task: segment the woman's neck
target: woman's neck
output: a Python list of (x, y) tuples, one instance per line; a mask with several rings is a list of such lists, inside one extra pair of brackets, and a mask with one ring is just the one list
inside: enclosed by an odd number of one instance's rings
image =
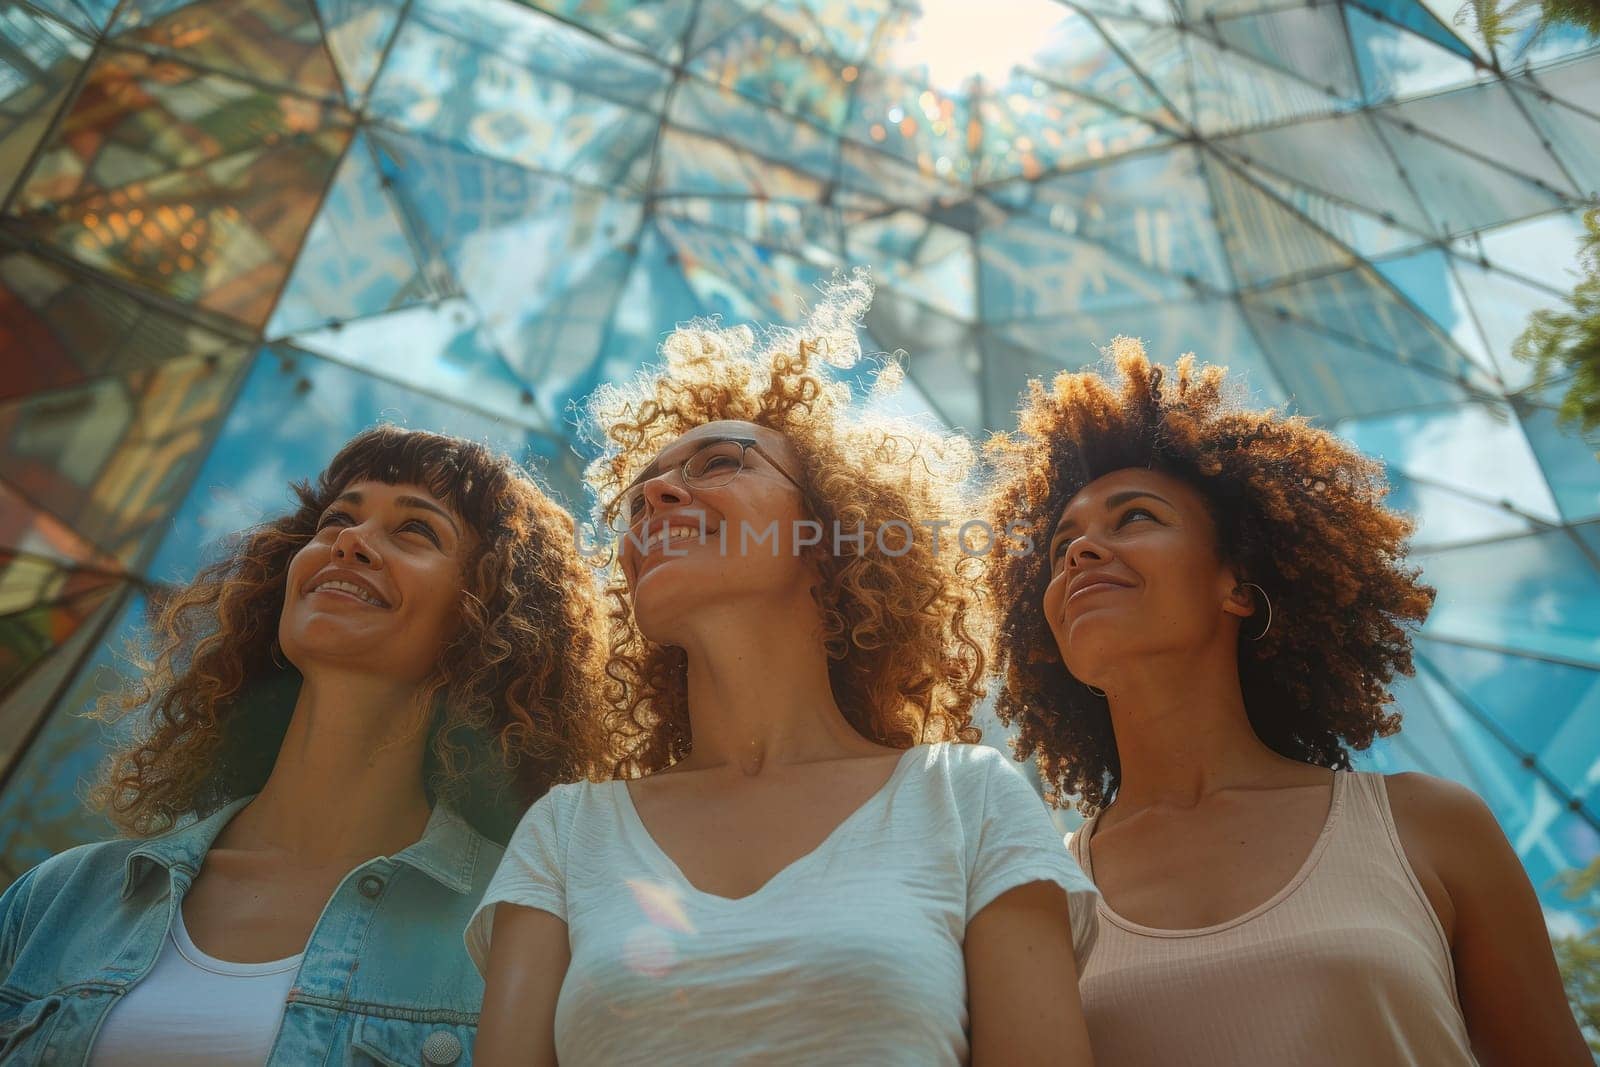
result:
[(850, 725), (835, 702), (814, 602), (804, 590), (790, 601), (704, 613), (682, 643), (687, 656), (688, 704), (693, 742), (692, 753), (677, 765), (684, 770), (724, 767), (754, 776), (770, 765), (806, 762), (869, 752), (876, 748)]
[(421, 775), (427, 735), (427, 714), (415, 689), (365, 677), (309, 669), (300, 691), (291, 720), (271, 773), (257, 797), (227, 827), (229, 846), (283, 850), (303, 862), (335, 862), (396, 853), (419, 839), (431, 813)]
[(1125, 812), (1157, 806), (1191, 807), (1218, 790), (1260, 782), (1290, 762), (1262, 743), (1250, 724), (1233, 655), (1193, 655), (1173, 654), (1142, 655), (1126, 669), (1112, 672), (1105, 684), (1120, 768), (1116, 805)]

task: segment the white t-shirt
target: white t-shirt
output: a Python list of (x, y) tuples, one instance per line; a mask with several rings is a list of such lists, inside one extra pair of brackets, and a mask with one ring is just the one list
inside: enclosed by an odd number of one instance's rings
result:
[(259, 963), (236, 963), (217, 960), (197, 948), (188, 934), (180, 908), (175, 912), (172, 927), (152, 970), (111, 1008), (91, 1048), (90, 1067), (259, 1067), (266, 1060), (277, 1035), (288, 995), (303, 955)]
[(738, 1063), (959, 1064), (968, 1061), (968, 1010), (962, 943), (968, 921), (1000, 894), (1031, 881), (1053, 881), (1068, 892), (1073, 940), (1080, 973), (1095, 937), (1095, 890), (1066, 849), (1042, 801), (1006, 757), (987, 746), (943, 743), (907, 749), (886, 784), (823, 841), (747, 898), (729, 899), (696, 890), (646, 832), (623, 781), (558, 785), (525, 814), (464, 937), (480, 972), (487, 961), (494, 905), (504, 901), (547, 911), (566, 921), (572, 957), (555, 1009), (555, 1043), (562, 1067)]

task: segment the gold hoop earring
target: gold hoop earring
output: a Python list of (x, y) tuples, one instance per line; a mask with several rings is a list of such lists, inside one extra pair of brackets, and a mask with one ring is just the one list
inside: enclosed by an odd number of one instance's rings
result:
[(1249, 640), (1258, 641), (1265, 637), (1271, 627), (1273, 619), (1273, 605), (1265, 589), (1257, 583), (1251, 582), (1243, 582), (1240, 586), (1253, 588), (1259, 592), (1262, 599), (1266, 602), (1267, 612), (1266, 624), (1260, 634), (1254, 636)]
[(1098, 697), (1103, 698), (1107, 697), (1105, 691), (1085, 683), (1085, 687), (1092, 693)]
[(290, 666), (281, 659), (281, 649), (277, 640), (275, 638), (270, 646), (269, 651), (270, 657), (277, 667), (283, 670), (288, 670)]

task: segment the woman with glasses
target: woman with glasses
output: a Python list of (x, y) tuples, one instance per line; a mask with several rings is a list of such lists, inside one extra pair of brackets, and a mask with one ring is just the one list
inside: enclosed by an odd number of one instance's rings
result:
[(558, 787), (522, 823), (466, 937), (488, 983), (478, 1049), (480, 1064), (937, 1063), (1089, 1063), (1074, 977), (1090, 946), (1092, 891), (1066, 852), (1042, 802), (1001, 754), (979, 745), (969, 719), (984, 661), (971, 634), (974, 583), (949, 535), (937, 548), (920, 523), (951, 519), (972, 451), (957, 437), (855, 411), (824, 357), (848, 366), (869, 290), (859, 279), (833, 295), (804, 334), (782, 333), (762, 352), (748, 330), (682, 329), (665, 343), (665, 368), (595, 397), (590, 412), (610, 444), (589, 475), (619, 538), (612, 585), (614, 630), (608, 667), (617, 698), (613, 730), (623, 745), (618, 781)]
[(1468, 789), (1425, 775), (1352, 772), (1349, 753), (1399, 729), (1386, 685), (1412, 669), (1410, 628), (1424, 619), (1435, 595), (1404, 562), (1410, 522), (1385, 508), (1381, 467), (1329, 433), (1271, 411), (1245, 411), (1228, 400), (1224, 370), (1181, 361), (1172, 373), (1151, 365), (1133, 340), (1115, 343), (1120, 384), (1089, 371), (1030, 386), (1017, 432), (990, 442), (997, 471), (987, 521), (1032, 528), (1036, 551), (1013, 554), (998, 545), (990, 561), (998, 612), (999, 716), (1020, 725), (1019, 757), (1034, 755), (1055, 799), (1076, 795), (1090, 820), (1071, 837), (1071, 850), (1101, 890), (1097, 951), (1082, 975), (1083, 1009), (1101, 1062), (1129, 1067), (1591, 1064), (1566, 1003), (1537, 898), (1490, 810)]
[(68, 850), (27, 872), (0, 898), (0, 1062), (71, 1067), (469, 1064), (483, 986), (461, 946), (460, 931), (490, 881), (512, 823), (552, 782), (590, 773), (601, 757), (599, 602), (572, 542), (572, 519), (509, 459), (467, 440), (383, 425), (351, 440), (287, 513), (246, 532), (215, 562), (166, 600), (154, 629), (155, 658), (114, 704), (141, 711), (142, 729), (110, 761), (96, 797), (127, 837)]

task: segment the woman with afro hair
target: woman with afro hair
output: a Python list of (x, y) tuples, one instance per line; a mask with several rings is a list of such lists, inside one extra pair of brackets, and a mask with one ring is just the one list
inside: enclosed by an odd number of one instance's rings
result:
[(467, 937), (487, 981), (478, 1052), (481, 1065), (723, 1064), (1087, 1064), (1090, 1058), (1074, 980), (1093, 933), (1092, 890), (1054, 831), (1046, 807), (1002, 754), (979, 744), (969, 718), (983, 672), (981, 646), (967, 630), (976, 605), (978, 567), (912, 524), (952, 517), (974, 450), (960, 437), (857, 407), (837, 373), (857, 357), (855, 323), (871, 292), (859, 277), (836, 288), (803, 331), (774, 331), (763, 348), (749, 329), (681, 328), (664, 345), (665, 365), (595, 397), (590, 411), (608, 446), (589, 471), (603, 515), (620, 535), (611, 584), (613, 634), (608, 665), (621, 778), (556, 787), (522, 821)]
[(1082, 976), (1082, 1003), (1098, 1062), (1114, 1067), (1393, 1064), (1590, 1064), (1567, 1005), (1536, 896), (1489, 809), (1466, 788), (1419, 774), (1381, 775), (1351, 770), (1350, 753), (1400, 729), (1386, 685), (1412, 669), (1409, 629), (1426, 617), (1434, 594), (1403, 561), (1411, 523), (1385, 508), (1381, 466), (1303, 419), (1244, 409), (1229, 396), (1224, 370), (1181, 359), (1171, 371), (1150, 364), (1137, 343), (1121, 337), (1111, 346), (1119, 382), (1088, 371), (1030, 384), (1016, 432), (995, 437), (986, 449), (996, 469), (985, 509), (992, 528), (1031, 528), (1030, 541), (996, 541), (989, 560), (997, 623), (998, 715), (1018, 727), (1017, 758), (1035, 757), (1054, 803), (1073, 796), (1088, 817), (1069, 847), (1100, 890), (1098, 946)]
[(128, 836), (66, 851), (24, 874), (0, 900), (0, 1061), (22, 1065), (275, 1065), (469, 1062), (483, 989), (459, 935), (495, 868), (509, 827), (547, 786), (603, 766), (598, 593), (573, 541), (573, 520), (508, 459), (465, 439), (382, 426), (350, 440), (287, 514), (247, 531), (187, 586), (168, 596), (153, 629), (153, 659), (106, 712), (141, 710), (135, 738), (111, 759), (94, 798)]

